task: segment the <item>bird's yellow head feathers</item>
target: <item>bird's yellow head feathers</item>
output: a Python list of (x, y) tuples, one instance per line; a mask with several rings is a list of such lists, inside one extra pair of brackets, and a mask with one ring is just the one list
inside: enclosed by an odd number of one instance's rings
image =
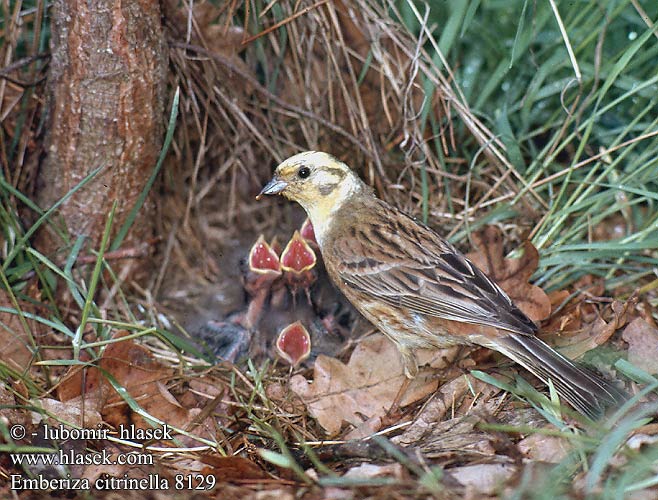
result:
[(320, 236), (327, 225), (331, 216), (350, 196), (363, 192), (368, 189), (358, 176), (345, 164), (334, 157), (324, 152), (309, 151), (292, 156), (284, 161), (276, 169), (273, 178), (262, 190), (258, 196), (280, 194), (291, 200), (299, 203), (307, 211), (315, 230), (316, 236)]

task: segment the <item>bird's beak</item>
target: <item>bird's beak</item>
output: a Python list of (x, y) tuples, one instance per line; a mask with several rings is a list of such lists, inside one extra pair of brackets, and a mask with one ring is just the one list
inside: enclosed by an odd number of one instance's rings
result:
[(263, 188), (256, 198), (258, 201), (264, 195), (272, 195), (279, 194), (288, 187), (288, 183), (280, 179), (275, 176)]

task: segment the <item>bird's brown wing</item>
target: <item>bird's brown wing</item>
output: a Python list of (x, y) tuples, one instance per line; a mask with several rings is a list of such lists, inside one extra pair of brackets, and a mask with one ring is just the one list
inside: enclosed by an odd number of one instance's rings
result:
[(382, 206), (377, 208), (376, 221), (368, 222), (367, 214), (354, 213), (350, 219), (356, 222), (344, 224), (340, 234), (333, 235), (330, 249), (336, 278), (355, 292), (388, 304), (393, 307), (403, 307), (415, 313), (453, 321), (484, 325), (526, 335), (534, 333), (538, 328), (526, 315), (515, 306), (504, 291), (451, 245), (426, 226), (389, 206), (380, 202)]

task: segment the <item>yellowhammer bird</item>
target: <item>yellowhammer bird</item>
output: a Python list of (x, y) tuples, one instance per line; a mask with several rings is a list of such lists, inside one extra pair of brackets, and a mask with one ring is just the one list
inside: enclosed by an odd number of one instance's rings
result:
[(500, 352), (526, 368), (546, 383), (550, 380), (559, 394), (583, 414), (593, 418), (601, 416), (606, 408), (621, 405), (628, 397), (623, 391), (561, 355), (535, 336), (536, 326), (511, 300), (503, 290), (448, 242), (428, 227), (376, 197), (371, 189), (348, 166), (326, 153), (309, 151), (292, 156), (277, 167), (273, 178), (258, 196), (280, 194), (299, 203), (308, 213), (328, 273), (333, 282), (362, 314), (397, 345), (403, 357), (407, 376), (412, 378), (418, 368), (412, 351), (417, 348), (445, 347), (457, 344), (480, 345)]

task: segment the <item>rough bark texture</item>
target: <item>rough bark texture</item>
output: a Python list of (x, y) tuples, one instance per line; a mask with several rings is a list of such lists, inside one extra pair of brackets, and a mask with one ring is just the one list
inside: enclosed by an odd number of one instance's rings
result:
[[(49, 76), (49, 116), (47, 142), (47, 155), (40, 171), (38, 199), (42, 208), (48, 208), (73, 188), (93, 169), (103, 165), (103, 171), (90, 183), (66, 202), (58, 212), (71, 235), (88, 235), (93, 246), (98, 245), (107, 215), (114, 201), (118, 201), (114, 230), (118, 229), (133, 206), (154, 167), (163, 140), (163, 108), (167, 62), (166, 49), (160, 15), (160, 3), (156, 0), (137, 0), (126, 2), (119, 0), (54, 0), (52, 4), (51, 43), (52, 57)], [(151, 234), (153, 223), (152, 204), (143, 207), (124, 246), (141, 241)], [(52, 252), (62, 244), (50, 231), (43, 231), (37, 243), (44, 252)]]

